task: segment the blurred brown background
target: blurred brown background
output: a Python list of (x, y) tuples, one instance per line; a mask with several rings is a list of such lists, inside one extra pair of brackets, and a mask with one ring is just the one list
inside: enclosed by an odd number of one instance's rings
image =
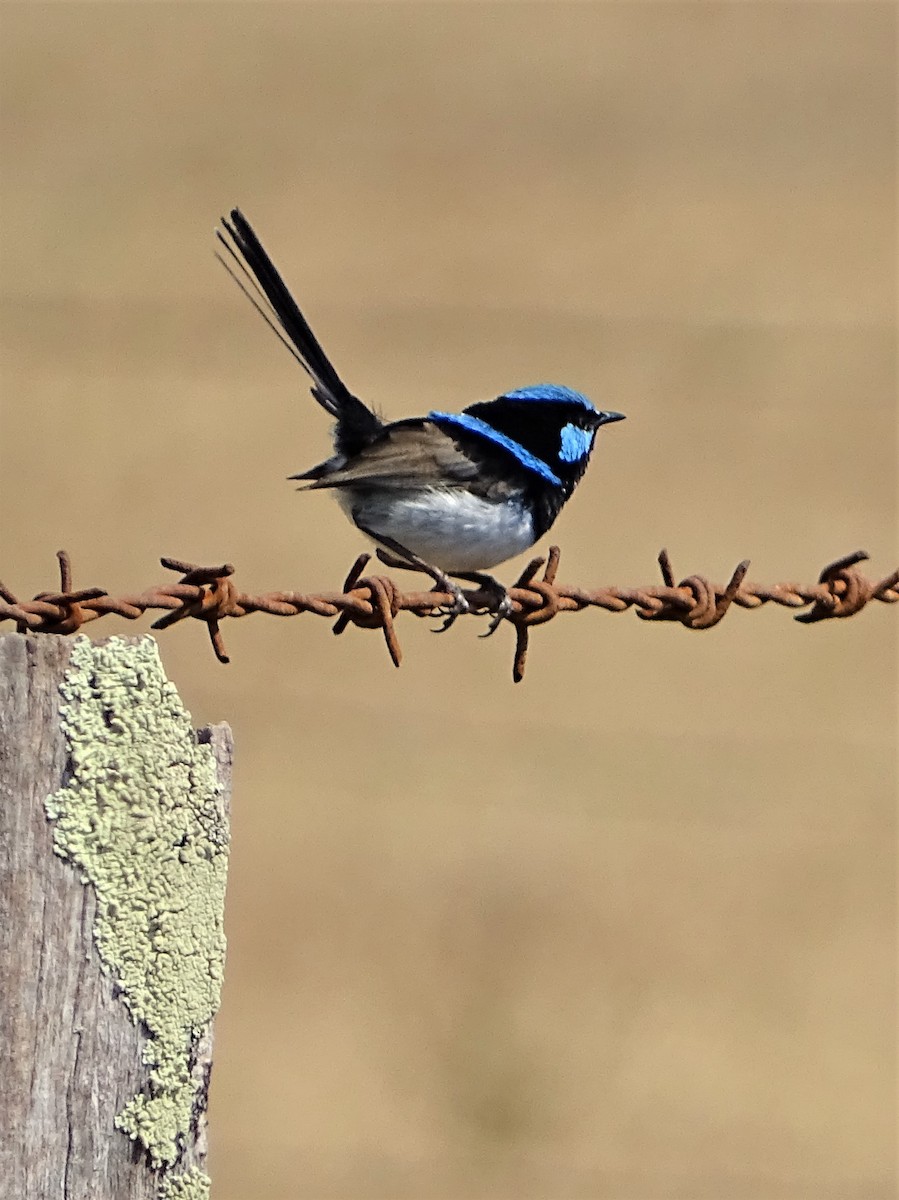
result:
[[(54, 586), (54, 550), (71, 550), (79, 583), (125, 592), (160, 580), (159, 554), (235, 564), (247, 590), (334, 588), (363, 543), (327, 496), (295, 496), (284, 477), (326, 456), (329, 426), (295, 367), (213, 260), (212, 225), (237, 202), (259, 229), (347, 382), (393, 417), (454, 407), (544, 378), (568, 383), (630, 417), (603, 435), (589, 474), (553, 532), (564, 548), (561, 578), (583, 584), (652, 582), (658, 547), (668, 545), (677, 571), (723, 577), (746, 555), (756, 580), (812, 579), (831, 557), (864, 546), (882, 575), (895, 558), (895, 7), (886, 4), (4, 5), (2, 9), (2, 578), (23, 594)], [(338, 642), (318, 619), (251, 619), (225, 628), (233, 665), (216, 665), (200, 628), (182, 626), (160, 637), (164, 663), (197, 721), (228, 719), (237, 738), (229, 962), (211, 1109), (216, 1200), (422, 1200), (887, 1197), (895, 1193), (895, 610), (871, 608), (855, 620), (803, 629), (784, 610), (738, 613), (704, 636), (594, 612), (537, 631), (525, 685), (510, 685), (511, 630), (479, 643), (471, 620), (439, 639), (411, 618), (400, 622), (406, 664), (394, 672), (378, 636), (352, 630)], [(136, 630), (108, 621), (91, 636)]]

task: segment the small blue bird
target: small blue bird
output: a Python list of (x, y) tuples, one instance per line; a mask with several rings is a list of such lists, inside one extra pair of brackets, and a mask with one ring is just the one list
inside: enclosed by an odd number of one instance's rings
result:
[(454, 602), (444, 610), (445, 628), (468, 607), (463, 592), (448, 576), (469, 580), (497, 594), (498, 602), (488, 635), (512, 609), (504, 586), (484, 571), (526, 550), (548, 531), (586, 470), (599, 427), (623, 419), (623, 413), (596, 410), (587, 397), (568, 388), (548, 383), (514, 390), (495, 399), (473, 404), (458, 413), (432, 411), (426, 416), (387, 423), (347, 389), (324, 352), (279, 273), (246, 218), (236, 207), (215, 232), (228, 257), (219, 259), (313, 382), (311, 394), (335, 420), (333, 457), (290, 478), (308, 482), (308, 489), (333, 488), (345, 513), (364, 534), (406, 563), (425, 571)]

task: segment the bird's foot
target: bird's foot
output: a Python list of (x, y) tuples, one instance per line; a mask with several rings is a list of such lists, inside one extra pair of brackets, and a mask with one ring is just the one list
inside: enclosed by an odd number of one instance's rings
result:
[(453, 598), (449, 605), (439, 606), (438, 613), (445, 618), (441, 626), (431, 630), (435, 633), (445, 632), (454, 624), (458, 617), (470, 612), (470, 605), (461, 588), (444, 574), (438, 572), (433, 576), (435, 583), (435, 590), (450, 594)]
[[(377, 548), (378, 558), (388, 566), (420, 572), (430, 577), (434, 583), (434, 591), (449, 594), (452, 598), (450, 604), (437, 606), (437, 613), (444, 618), (443, 624), (432, 631), (438, 633), (447, 631), (460, 615), (470, 612), (470, 606), (461, 588), (442, 571), (432, 566), (393, 540), (382, 536), (378, 539), (384, 544)], [(363, 526), (363, 532), (370, 533)]]
[[(431, 631), (438, 633), (444, 632), (452, 626), (458, 617), (472, 611), (470, 602), (461, 588), (444, 572), (402, 549), (402, 558), (395, 553), (396, 543), (390, 547), (394, 554), (380, 546), (376, 554), (388, 566), (419, 571), (429, 576), (434, 582), (434, 591), (448, 594), (453, 598), (449, 604), (439, 606), (437, 611), (444, 619), (443, 624)], [(495, 607), (477, 610), (491, 612), (491, 617), (486, 632), (478, 636), (485, 638), (492, 636), (504, 620), (511, 616), (515, 608), (506, 587), (493, 576), (485, 572), (453, 572), (460, 579), (477, 585), (482, 591), (491, 592), (495, 598)]]
[(504, 619), (508, 618), (514, 610), (513, 603), (505, 586), (492, 575), (480, 572), (459, 573), (459, 577), (475, 584), (482, 590), (492, 593), (495, 598), (495, 607), (492, 611), (487, 630), (479, 637), (488, 638), (494, 634)]
[(496, 611), (491, 617), (487, 630), (478, 636), (482, 638), (488, 638), (494, 634), (504, 619), (508, 618), (514, 610), (513, 602), (506, 588), (496, 580), (498, 598)]

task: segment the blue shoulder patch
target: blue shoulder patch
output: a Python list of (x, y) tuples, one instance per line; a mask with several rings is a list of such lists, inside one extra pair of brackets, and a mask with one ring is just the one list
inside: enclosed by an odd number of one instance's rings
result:
[(427, 418), (439, 426), (458, 427), (478, 436), (491, 443), (511, 453), (522, 467), (555, 486), (562, 486), (562, 481), (545, 462), (534, 455), (518, 442), (497, 430), (481, 419), (464, 413), (448, 413), (431, 411)]
[(531, 386), (504, 393), (504, 398), (515, 400), (526, 401), (560, 402), (577, 404), (592, 411), (596, 411), (592, 402), (584, 395), (572, 389), (559, 385), (545, 383)]
[(587, 456), (591, 449), (595, 435), (595, 431), (584, 430), (575, 425), (569, 423), (562, 428), (559, 455), (561, 461), (569, 463), (579, 462)]

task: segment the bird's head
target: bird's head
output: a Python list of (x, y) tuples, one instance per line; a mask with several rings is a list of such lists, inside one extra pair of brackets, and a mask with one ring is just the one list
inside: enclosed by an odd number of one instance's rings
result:
[(596, 409), (587, 396), (561, 385), (540, 384), (508, 392), (494, 400), (477, 403), (466, 408), (464, 412), (483, 421), (522, 446), (548, 467), (551, 473), (559, 480), (566, 497), (571, 494), (587, 467), (597, 432), (601, 426), (624, 419), (624, 414)]

